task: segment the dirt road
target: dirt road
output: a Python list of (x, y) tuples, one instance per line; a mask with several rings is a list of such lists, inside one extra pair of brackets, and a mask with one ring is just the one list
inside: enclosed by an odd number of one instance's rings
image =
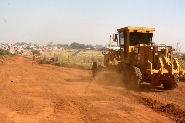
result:
[(91, 71), (60, 67), (45, 64), (41, 65), (32, 63), (29, 59), (19, 56), (7, 57), (6, 55), (4, 64), (0, 65), (0, 73), (1, 77), (0, 82), (0, 122), (3, 123), (15, 122), (32, 123), (42, 123), (77, 122), (81, 123), (86, 122), (108, 122), (143, 123), (166, 123), (177, 122), (185, 123), (185, 82), (179, 82), (179, 87), (174, 90), (163, 90), (161, 87), (153, 88), (149, 85), (145, 84), (143, 86), (143, 90), (138, 92), (126, 89), (120, 81), (115, 78), (111, 80), (100, 81), (92, 79)]

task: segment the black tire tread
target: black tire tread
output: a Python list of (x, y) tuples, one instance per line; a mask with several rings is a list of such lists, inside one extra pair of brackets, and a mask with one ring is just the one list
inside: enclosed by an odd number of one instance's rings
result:
[(172, 80), (168, 83), (163, 83), (163, 85), (164, 89), (168, 89), (172, 90), (178, 87), (179, 78), (179, 74), (174, 74), (174, 79)]
[[(125, 74), (127, 79), (126, 80), (125, 84), (128, 88), (136, 90), (140, 89), (141, 82), (142, 78), (142, 74), (139, 68), (132, 66), (130, 66), (128, 71), (127, 72), (127, 74)], [(134, 78), (133, 82), (130, 78), (130, 76), (134, 77)], [(128, 75), (131, 74), (133, 75)], [(129, 71), (129, 74), (128, 72)]]

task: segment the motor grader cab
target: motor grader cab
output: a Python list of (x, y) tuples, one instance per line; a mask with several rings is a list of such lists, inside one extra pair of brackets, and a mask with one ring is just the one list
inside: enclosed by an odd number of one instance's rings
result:
[(177, 87), (178, 85), (179, 78), (179, 74), (184, 74), (184, 72), (181, 68), (177, 58), (172, 59), (172, 50), (173, 50), (171, 46), (167, 46), (163, 44), (161, 45), (157, 45), (156, 46), (154, 42), (152, 42), (153, 34), (155, 30), (155, 28), (138, 27), (132, 27), (128, 26), (130, 27), (126, 27), (118, 29), (117, 30), (118, 34), (113, 35), (113, 41), (117, 42), (117, 43), (120, 48), (117, 52), (111, 48), (112, 42), (112, 38), (110, 35), (110, 45), (108, 53), (104, 52), (103, 51), (104, 59), (104, 66), (98, 66), (96, 62), (93, 63), (93, 75), (96, 76), (98, 72), (103, 70), (116, 71), (119, 73), (122, 73), (124, 80), (125, 85), (130, 86), (136, 88), (140, 87), (141, 83), (145, 82), (149, 83), (154, 86), (157, 86), (162, 84), (165, 89), (173, 89)]

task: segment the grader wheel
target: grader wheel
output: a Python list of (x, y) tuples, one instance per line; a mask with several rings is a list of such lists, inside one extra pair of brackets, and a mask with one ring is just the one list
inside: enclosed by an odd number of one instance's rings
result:
[(172, 90), (176, 88), (177, 87), (178, 87), (179, 78), (179, 74), (174, 74), (174, 79), (168, 82), (164, 83), (163, 84), (164, 89), (168, 89)]
[(142, 78), (142, 74), (139, 68), (132, 66), (131, 68), (130, 66), (129, 73), (127, 76), (128, 77), (126, 82), (126, 86), (130, 88), (135, 90), (136, 88), (136, 90), (139, 89), (140, 89), (141, 82)]

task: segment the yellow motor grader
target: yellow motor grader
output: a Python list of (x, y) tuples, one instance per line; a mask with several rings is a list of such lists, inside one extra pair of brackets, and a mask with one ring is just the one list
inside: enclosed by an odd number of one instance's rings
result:
[(121, 73), (123, 77), (123, 82), (129, 87), (139, 88), (142, 82), (146, 82), (151, 84), (153, 86), (158, 86), (162, 84), (165, 89), (173, 89), (177, 87), (178, 86), (179, 76), (180, 74), (184, 74), (184, 72), (181, 68), (179, 62), (177, 58), (172, 58), (172, 50), (173, 52), (172, 46), (167, 46), (163, 44), (161, 45), (157, 45), (153, 42), (152, 41), (153, 34), (155, 30), (155, 28), (138, 27), (133, 27), (130, 26), (118, 29), (117, 30), (118, 34), (113, 35), (113, 41), (117, 42), (117, 45), (120, 47), (119, 50), (113, 50), (112, 45), (112, 36), (110, 36), (110, 42), (109, 51), (107, 52), (102, 52), (104, 56), (104, 64), (103, 66), (99, 65), (98, 64), (97, 62), (93, 62), (92, 73), (93, 71), (93, 76), (97, 76), (99, 72), (108, 70), (109, 71), (114, 71), (118, 73)]

